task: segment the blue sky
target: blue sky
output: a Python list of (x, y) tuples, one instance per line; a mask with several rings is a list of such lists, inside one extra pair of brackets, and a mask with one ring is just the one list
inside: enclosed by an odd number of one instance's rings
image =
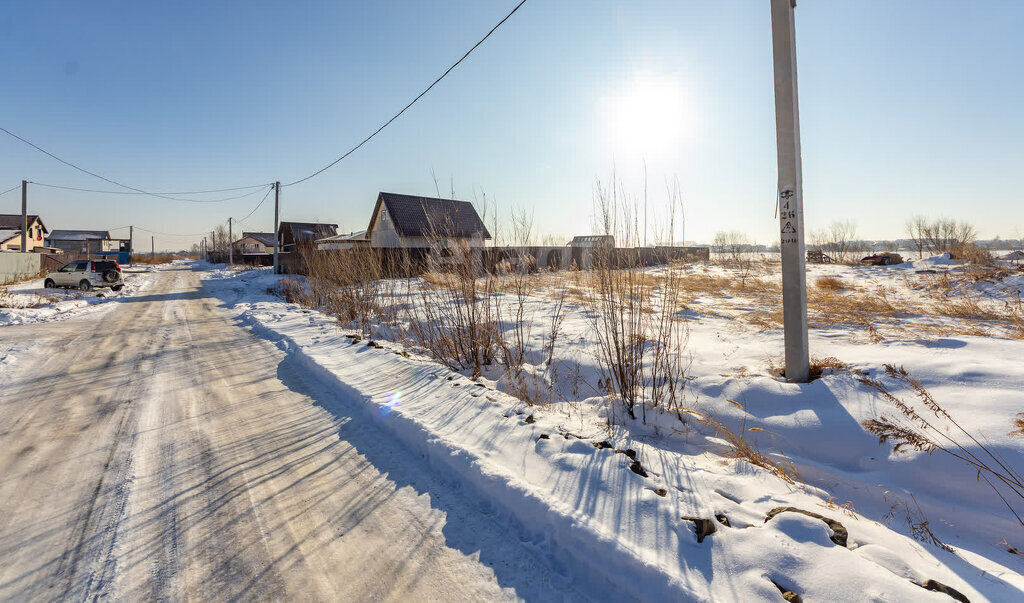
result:
[[(369, 144), (322, 176), (282, 191), (282, 219), (336, 221), (345, 231), (364, 228), (378, 190), (433, 196), (436, 174), (442, 195), (494, 200), (503, 219), (514, 206), (533, 211), (537, 230), (560, 238), (591, 231), (594, 183), (617, 174), (628, 197), (642, 199), (645, 161), (651, 223), (666, 204), (666, 182), (678, 178), (686, 209), (686, 240), (709, 241), (717, 230), (739, 230), (760, 243), (775, 243), (778, 228), (773, 217), (776, 180), (769, 0), (624, 2), (529, 0), (520, 11), (441, 84)], [(92, 171), (147, 190), (194, 190), (296, 180), (325, 165), (375, 129), (442, 72), (515, 5), (513, 1), (380, 2), (43, 2), (8, 2), (0, 19), (0, 125)], [(899, 238), (906, 219), (915, 213), (968, 219), (986, 237), (1024, 233), (1024, 35), (1024, 2), (800, 0), (796, 15), (807, 228), (853, 219), (864, 238)], [(130, 224), (165, 233), (196, 233), (249, 213), (263, 194), (219, 204), (191, 204), (144, 197), (90, 194), (31, 187), (30, 205), (51, 228), (111, 228)], [(0, 191), (27, 180), (90, 188), (111, 189), (3, 135), (0, 139)], [(270, 230), (274, 214), (269, 200), (239, 230)], [(182, 248), (196, 238), (157, 236), (157, 248)], [(21, 211), (17, 192), (0, 197), (0, 213)]]

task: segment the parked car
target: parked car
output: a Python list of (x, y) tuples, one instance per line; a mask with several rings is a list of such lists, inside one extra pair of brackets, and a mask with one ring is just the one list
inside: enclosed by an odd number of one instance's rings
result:
[(115, 260), (77, 260), (71, 262), (54, 272), (48, 273), (44, 282), (45, 288), (66, 287), (76, 287), (83, 290), (88, 290), (99, 287), (108, 287), (114, 291), (119, 291), (125, 286), (120, 265)]

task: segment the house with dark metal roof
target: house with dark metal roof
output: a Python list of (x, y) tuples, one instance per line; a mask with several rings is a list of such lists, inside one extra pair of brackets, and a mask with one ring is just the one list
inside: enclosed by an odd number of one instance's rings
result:
[[(0, 214), (0, 250), (21, 250), (22, 223), (22, 214)], [(28, 251), (33, 251), (36, 247), (44, 247), (44, 239), (49, 231), (42, 222), (38, 215), (27, 215), (28, 220), (27, 245)]]
[(451, 248), (455, 246), (482, 247), (491, 236), (472, 204), (464, 201), (380, 192), (366, 232), (371, 248)]
[(307, 244), (314, 245), (316, 240), (331, 237), (337, 234), (338, 224), (332, 224), (294, 222), (280, 222), (278, 233), (281, 251), (294, 251), (297, 245)]
[(243, 232), (241, 238), (234, 242), (233, 246), (236, 253), (247, 254), (261, 254), (272, 253), (276, 238), (275, 233), (247, 232)]

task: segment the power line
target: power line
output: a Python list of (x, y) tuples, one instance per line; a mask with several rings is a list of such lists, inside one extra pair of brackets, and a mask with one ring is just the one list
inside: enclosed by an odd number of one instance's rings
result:
[(461, 63), (478, 47), (486, 40), (517, 11), (527, 0), (522, 0), (482, 38), (471, 47), (466, 53), (435, 80), (424, 90), (385, 123), (355, 146), (338, 158), (319, 170), (305, 177), (282, 186), (289, 187), (304, 182), (317, 176), (335, 165), (353, 153), (374, 137), (399, 117), (414, 104), (424, 96), (437, 84)]
[[(169, 197), (162, 193), (157, 193), (149, 192), (139, 188), (129, 186), (81, 167), (62, 158), (48, 151), (26, 139), (0, 126), (0, 131), (14, 138), (59, 162), (81, 172), (122, 188), (141, 194), (177, 201), (186, 201), (188, 200)], [(248, 187), (239, 187), (232, 189), (217, 189), (205, 191), (195, 191), (188, 193), (175, 193), (178, 194), (199, 194), (217, 192), (224, 192), (228, 190), (241, 190)], [(263, 186), (263, 184), (259, 184), (254, 186)]]
[(134, 228), (154, 235), (177, 237), (192, 237), (203, 236), (207, 235), (211, 231), (206, 231), (198, 233), (192, 233), (188, 234), (182, 233), (169, 233), (151, 230), (135, 225)]
[(259, 203), (255, 206), (253, 210), (248, 213), (244, 218), (240, 219), (236, 219), (237, 222), (243, 222), (254, 214), (259, 208), (266, 200), (274, 189), (271, 186)]
[(19, 189), (23, 185), (19, 184), (18, 185), (0, 193), (0, 197), (15, 190)]
[[(159, 195), (161, 196), (169, 194), (201, 194), (201, 192), (181, 193), (153, 193), (126, 191), (118, 191), (91, 189), (74, 187), (29, 181), (30, 184), (50, 188), (90, 193), (95, 193), (119, 195)], [(270, 185), (270, 183), (258, 185), (246, 187), (240, 187), (229, 189), (221, 189), (221, 191), (255, 189), (257, 189), (240, 195), (217, 199), (195, 199), (164, 197), (163, 198), (182, 202), (201, 203), (216, 203), (240, 199), (257, 194), (259, 189)]]

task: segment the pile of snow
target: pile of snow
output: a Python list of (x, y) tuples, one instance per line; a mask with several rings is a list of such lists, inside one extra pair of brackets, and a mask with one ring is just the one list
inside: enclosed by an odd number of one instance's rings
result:
[[(1010, 418), (1023, 407), (1024, 367), (1014, 360), (1024, 352), (1024, 341), (982, 337), (956, 337), (862, 343), (845, 329), (811, 331), (814, 355), (839, 357), (851, 365), (808, 384), (788, 384), (757, 368), (782, 349), (782, 333), (738, 328), (728, 316), (704, 316), (691, 322), (689, 348), (695, 353), (688, 387), (695, 411), (713, 416), (778, 460), (790, 459), (805, 483), (790, 483), (755, 465), (723, 455), (725, 443), (710, 427), (692, 418), (650, 414), (645, 424), (636, 420), (608, 428), (603, 403), (596, 393), (561, 381), (555, 384), (562, 402), (531, 407), (503, 392), (500, 370), (474, 382), (392, 342), (365, 340), (333, 318), (283, 301), (271, 293), (280, 279), (264, 269), (238, 273), (217, 268), (206, 274), (205, 286), (258, 333), (275, 342), (345, 399), (355, 402), (412, 453), (425, 456), (438, 471), (453, 476), (480, 501), (483, 512), (505, 522), (524, 540), (554, 551), (552, 560), (603, 598), (730, 600), (772, 600), (785, 589), (810, 600), (950, 600), (948, 595), (923, 589), (948, 586), (973, 601), (1024, 598), (1024, 557), (1008, 553), (1007, 541), (1021, 549), (1024, 531), (994, 493), (976, 479), (975, 471), (945, 454), (895, 454), (860, 425), (892, 410), (857, 377), (883, 378), (882, 363), (904, 364), (966, 428), (1019, 468), (1024, 445), (1007, 435)], [(590, 320), (582, 307), (569, 307), (556, 357), (572, 360), (576, 377), (597, 380)], [(540, 295), (530, 299), (535, 334), (541, 332), (551, 300)], [(879, 279), (878, 272), (831, 266), (826, 269), (848, 279)], [(949, 549), (913, 539), (924, 534), (927, 526)], [(527, 369), (545, 373), (539, 355)], [(389, 336), (389, 329), (377, 327), (374, 337)]]
[(0, 291), (0, 325), (28, 324), (56, 320), (64, 320), (77, 317), (98, 307), (104, 307), (107, 302), (135, 295), (149, 287), (153, 279), (145, 272), (125, 269), (123, 273), (124, 287), (116, 292), (106, 288), (100, 288), (89, 291), (59, 288), (51, 289), (44, 287), (44, 279), (35, 279), (4, 286)]

